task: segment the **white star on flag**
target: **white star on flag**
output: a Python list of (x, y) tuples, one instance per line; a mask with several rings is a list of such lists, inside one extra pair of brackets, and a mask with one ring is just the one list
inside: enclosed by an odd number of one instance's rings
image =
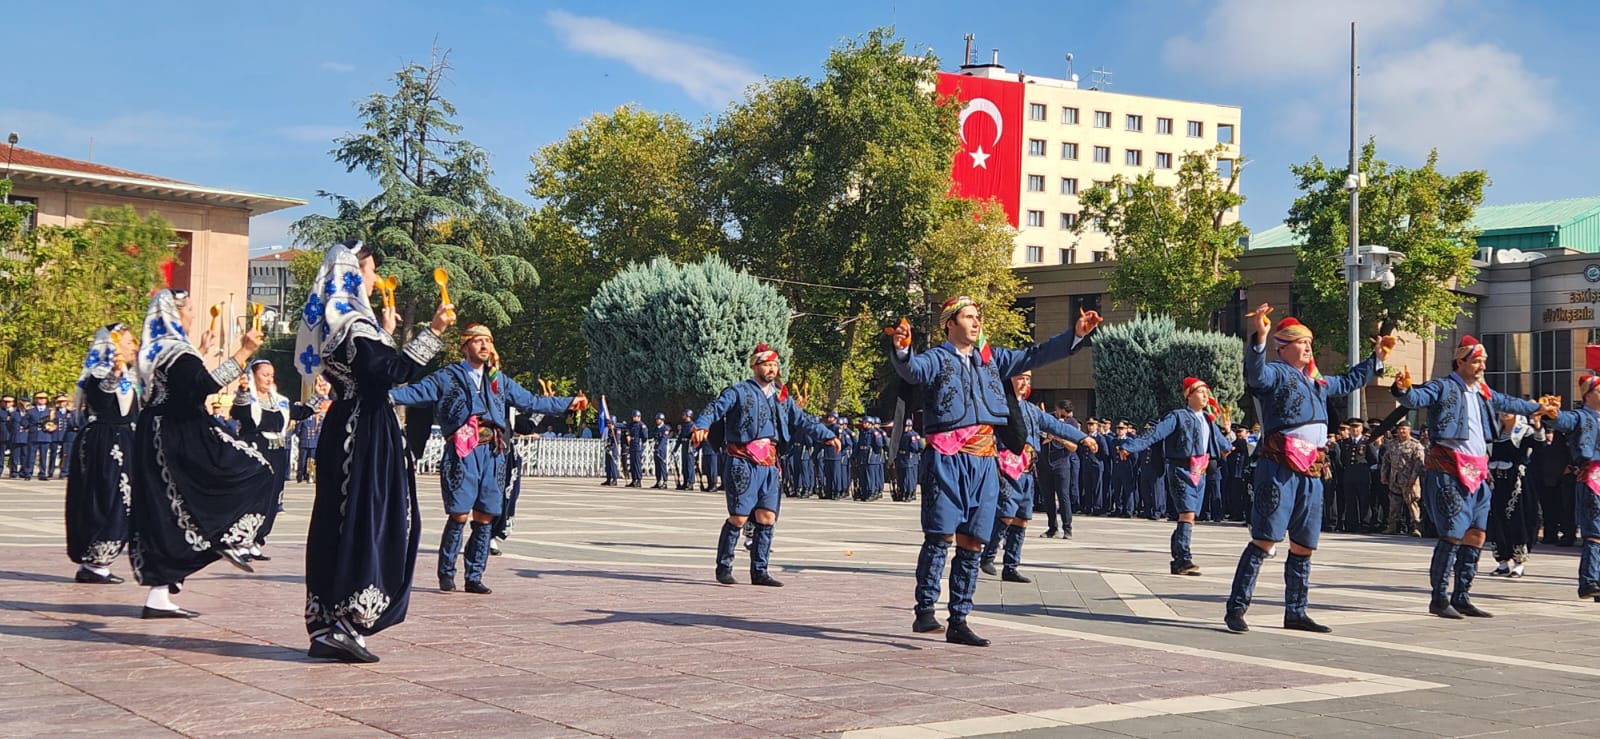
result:
[(969, 153), (973, 161), (972, 166), (976, 168), (986, 168), (986, 160), (992, 155), (985, 153), (981, 145), (974, 151)]

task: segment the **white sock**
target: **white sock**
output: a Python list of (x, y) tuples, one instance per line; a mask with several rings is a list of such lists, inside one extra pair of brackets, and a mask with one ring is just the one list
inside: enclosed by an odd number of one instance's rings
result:
[(84, 565), (84, 568), (98, 575), (103, 577), (110, 574), (110, 570), (108, 566), (92, 565)]
[(172, 602), (167, 586), (163, 585), (150, 588), (147, 596), (146, 607), (158, 610), (174, 610), (178, 608), (176, 604)]
[(261, 549), (259, 545), (252, 545), (249, 549), (249, 554), (252, 556), (258, 556), (262, 553)]

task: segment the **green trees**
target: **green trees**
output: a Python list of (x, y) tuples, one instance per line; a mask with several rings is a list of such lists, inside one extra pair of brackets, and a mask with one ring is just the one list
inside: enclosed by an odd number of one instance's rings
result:
[(77, 378), (88, 343), (99, 327), (118, 320), (137, 327), (142, 321), (150, 292), (160, 284), (160, 265), (174, 257), (176, 236), (169, 222), (154, 213), (142, 218), (130, 207), (89, 210), (88, 221), (70, 228), (43, 226), (25, 233), (21, 230), (28, 206), (4, 204), (12, 183), (0, 179), (0, 316), (0, 388), (24, 392), (67, 392)]
[(1108, 289), (1115, 303), (1143, 313), (1172, 315), (1179, 325), (1191, 328), (1208, 328), (1213, 313), (1224, 306), (1241, 279), (1234, 263), (1242, 251), (1242, 239), (1250, 232), (1241, 222), (1227, 222), (1228, 215), (1246, 199), (1237, 192), (1242, 162), (1234, 161), (1227, 180), (1218, 175), (1218, 157), (1225, 149), (1219, 146), (1209, 152), (1189, 152), (1182, 156), (1176, 188), (1157, 185), (1152, 171), (1132, 179), (1117, 174), (1108, 184), (1095, 186), (1080, 194), (1081, 212), (1075, 228), (1079, 233), (1089, 224), (1098, 222), (1111, 239), (1115, 258)]
[(714, 256), (700, 263), (678, 266), (665, 259), (627, 267), (600, 286), (584, 313), (581, 328), (591, 356), (588, 374), (592, 394), (607, 393), (614, 413), (626, 407), (676, 411), (687, 406), (697, 410), (724, 388), (749, 377), (749, 354), (763, 341), (777, 350), (786, 366), (793, 357), (787, 338), (790, 305), (776, 291)]
[(462, 322), (504, 326), (524, 309), (519, 291), (537, 284), (538, 275), (527, 259), (517, 255), (532, 238), (526, 207), (489, 184), (488, 153), (460, 137), (455, 107), (441, 94), (448, 66), (447, 55), (436, 52), (428, 65), (411, 63), (395, 75), (395, 89), (391, 94), (374, 93), (358, 105), (363, 131), (337, 139), (332, 155), (350, 171), (363, 170), (376, 179), (382, 191), (366, 200), (318, 191), (335, 205), (335, 216), (313, 215), (298, 220), (290, 229), (296, 243), (324, 248), (342, 240), (360, 239), (372, 245), (383, 261), (379, 272), (399, 277), (397, 304), (406, 327), (431, 315), (439, 297), (431, 276), (435, 267), (443, 267), (450, 276), (450, 292)]
[(1222, 408), (1235, 408), (1243, 396), (1243, 347), (1238, 338), (1218, 333), (1179, 328), (1170, 316), (1141, 316), (1123, 324), (1101, 326), (1095, 337), (1093, 372), (1097, 394), (1096, 414), (1139, 424), (1157, 419), (1183, 404), (1181, 381), (1190, 376), (1205, 380)]
[[(1376, 158), (1376, 141), (1369, 139), (1362, 149), (1359, 165), (1367, 184), (1360, 188), (1360, 243), (1382, 245), (1406, 257), (1394, 269), (1397, 285), (1388, 291), (1369, 286), (1361, 290), (1361, 317), (1378, 335), (1401, 331), (1418, 334), (1430, 340), (1453, 328), (1464, 308), (1452, 289), (1471, 282), (1477, 273), (1470, 261), (1476, 250), (1476, 231), (1470, 224), (1489, 179), (1483, 170), (1470, 170), (1451, 176), (1438, 172), (1436, 151), (1420, 169), (1393, 165)], [(1348, 193), (1344, 188), (1347, 172), (1344, 167), (1330, 168), (1315, 156), (1310, 162), (1292, 167), (1302, 193), (1291, 207), (1287, 222), (1300, 238), (1294, 287), (1302, 305), (1300, 319), (1316, 329), (1321, 346), (1347, 348), (1348, 285), (1338, 271), (1349, 242)]]

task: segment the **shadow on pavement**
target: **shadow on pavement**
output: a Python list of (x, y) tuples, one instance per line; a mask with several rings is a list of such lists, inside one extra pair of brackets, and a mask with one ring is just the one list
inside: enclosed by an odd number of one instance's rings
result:
[(662, 612), (633, 612), (590, 609), (592, 613), (605, 614), (601, 617), (561, 623), (567, 626), (582, 626), (621, 623), (654, 623), (677, 626), (714, 627), (776, 635), (795, 636), (822, 640), (872, 644), (908, 650), (920, 650), (921, 647), (901, 641), (899, 637), (885, 634), (777, 621), (754, 620), (741, 617), (710, 613)]

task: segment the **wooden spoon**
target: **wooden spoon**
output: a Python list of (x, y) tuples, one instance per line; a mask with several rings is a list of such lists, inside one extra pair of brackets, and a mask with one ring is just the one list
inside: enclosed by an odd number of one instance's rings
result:
[(210, 321), (209, 329), (213, 335), (216, 331), (218, 318), (221, 312), (220, 307), (214, 303), (209, 309)]
[(449, 280), (448, 274), (441, 268), (436, 268), (433, 273), (434, 280), (438, 285), (440, 289), (441, 303), (447, 304), (451, 303), (447, 287)]

